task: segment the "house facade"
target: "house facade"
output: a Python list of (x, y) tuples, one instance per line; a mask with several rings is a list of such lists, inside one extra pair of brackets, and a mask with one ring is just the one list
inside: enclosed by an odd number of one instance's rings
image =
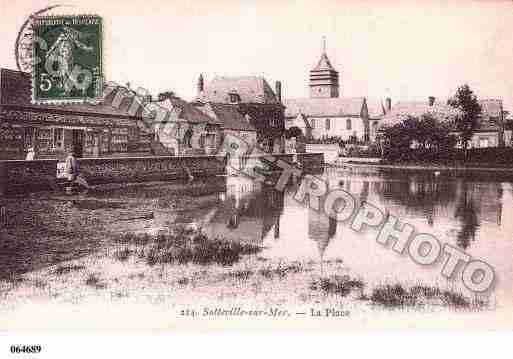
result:
[(203, 77), (198, 82), (198, 93), (196, 101), (200, 103), (207, 103), (216, 105), (230, 105), (236, 108), (246, 122), (248, 118), (252, 127), (256, 129), (256, 143), (267, 152), (280, 153), (284, 152), (284, 133), (285, 129), (284, 112), (284, 107), (281, 101), (281, 82), (276, 82), (276, 94), (263, 77), (247, 76), (240, 77), (214, 77), (207, 86), (203, 86)]
[(346, 141), (351, 140), (367, 141), (375, 139), (379, 122), (384, 112), (383, 105), (375, 101), (369, 101), (364, 97), (340, 97), (340, 87), (339, 74), (332, 65), (324, 49), (317, 64), (309, 73), (309, 90), (310, 96), (306, 98), (296, 98), (284, 99), (286, 128), (299, 127), (302, 131), (307, 140), (331, 137), (339, 137)]
[(153, 109), (153, 113), (164, 110), (165, 116), (154, 115), (153, 125), (155, 153), (159, 155), (186, 155), (209, 154), (215, 153), (220, 144), (221, 138), (221, 122), (215, 118), (198, 109), (195, 105), (180, 98), (169, 92), (166, 96), (160, 95), (158, 101), (153, 102), (150, 107)]
[(63, 159), (72, 149), (80, 157), (138, 156), (151, 154), (152, 131), (146, 131), (139, 125), (143, 118), (141, 112), (133, 114), (128, 111), (122, 106), (118, 108), (104, 104), (71, 104), (63, 106), (51, 105), (35, 105), (31, 103), (31, 79), (30, 74), (6, 69), (0, 69), (0, 159), (24, 159), (29, 148), (34, 148), (36, 153), (36, 159), (53, 158)]
[(209, 103), (203, 103), (199, 102), (195, 104), (197, 108), (216, 120), (221, 124), (222, 136), (231, 135), (243, 140), (251, 147), (257, 145), (257, 129), (251, 124), (251, 120), (248, 114), (244, 116), (240, 113), (236, 105), (231, 104)]

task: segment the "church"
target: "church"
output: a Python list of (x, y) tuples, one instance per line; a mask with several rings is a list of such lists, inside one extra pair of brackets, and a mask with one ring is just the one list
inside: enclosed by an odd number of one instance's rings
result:
[(346, 141), (352, 140), (357, 141), (370, 141), (374, 140), (379, 126), (379, 122), (386, 110), (381, 103), (369, 102), (366, 97), (341, 97), (341, 82), (339, 78), (339, 73), (332, 65), (326, 53), (326, 47), (324, 41), (321, 57), (317, 64), (309, 73), (309, 98), (291, 98), (282, 100), (285, 107), (285, 124), (286, 128), (296, 127), (300, 128), (307, 140), (339, 137)]

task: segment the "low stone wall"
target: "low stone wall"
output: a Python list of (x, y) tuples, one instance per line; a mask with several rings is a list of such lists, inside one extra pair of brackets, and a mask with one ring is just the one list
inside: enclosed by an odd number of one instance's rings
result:
[(226, 174), (225, 157), (213, 156), (167, 156), (165, 157), (137, 157), (115, 158), (94, 158), (80, 159), (79, 162), (81, 175), (92, 185), (108, 183), (121, 183), (174, 180), (177, 179), (187, 179), (191, 175), (195, 177), (206, 177)]
[(307, 169), (314, 169), (323, 168), (325, 164), (324, 159), (324, 154), (322, 153), (298, 153), (297, 156), (297, 161), (301, 164), (302, 168)]
[(378, 163), (383, 159), (379, 157), (340, 157), (337, 162), (338, 163), (358, 162), (361, 163)]
[(313, 170), (325, 167), (324, 166), (324, 153), (298, 153), (296, 154), (270, 154), (267, 156), (249, 156), (233, 158), (229, 159), (228, 173), (235, 175), (239, 172), (253, 167), (262, 168), (266, 172), (282, 171), (282, 168), (275, 163), (279, 160), (292, 164), (296, 159), (301, 165), (302, 169), (307, 170)]
[(340, 152), (340, 148), (338, 144), (306, 144), (305, 149), (306, 147), (306, 153), (320, 153), (324, 154), (324, 162), (329, 163), (335, 162), (338, 158), (339, 152)]
[(45, 190), (54, 189), (57, 170), (57, 160), (35, 160), (31, 161), (21, 160), (8, 160), (6, 161), (0, 161), (0, 195), (32, 192)]
[(250, 168), (261, 168), (265, 171), (281, 171), (282, 169), (274, 163), (278, 161), (278, 160), (282, 160), (288, 163), (292, 163), (294, 159), (294, 154), (270, 154), (266, 156), (260, 155), (237, 157), (233, 157), (228, 160), (228, 173), (234, 175), (241, 171), (246, 171)]

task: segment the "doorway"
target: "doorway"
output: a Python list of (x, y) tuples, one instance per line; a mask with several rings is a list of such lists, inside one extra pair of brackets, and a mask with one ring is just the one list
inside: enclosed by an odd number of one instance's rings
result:
[(78, 130), (74, 129), (73, 131), (72, 129), (72, 149), (75, 153), (75, 157), (80, 158), (84, 157), (83, 156), (84, 137), (84, 131), (82, 130)]

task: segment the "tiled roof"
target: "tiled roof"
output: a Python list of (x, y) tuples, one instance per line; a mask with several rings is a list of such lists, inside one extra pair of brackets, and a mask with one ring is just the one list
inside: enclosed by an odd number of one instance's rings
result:
[(256, 128), (238, 111), (235, 105), (227, 104), (222, 104), (208, 103), (206, 104), (199, 104), (197, 107), (198, 109), (222, 123), (222, 127), (226, 129), (242, 131), (255, 131), (256, 133)]
[(118, 109), (112, 106), (101, 104), (78, 104), (56, 105), (35, 105), (31, 103), (31, 75), (18, 71), (4, 69), (0, 69), (0, 105), (8, 105), (22, 107), (29, 109), (50, 111), (55, 110), (62, 112), (79, 113), (102, 115), (106, 115), (118, 117), (135, 117), (127, 112), (128, 106), (122, 106)]
[[(409, 116), (415, 117), (419, 117), (425, 114), (430, 114), (441, 121), (453, 121), (460, 112), (459, 110), (447, 105), (445, 101), (437, 101), (431, 107), (427, 101), (413, 101), (409, 102), (399, 102), (394, 105), (389, 113), (384, 116), (381, 125), (392, 126), (404, 120)], [(502, 111), (502, 101), (499, 99), (486, 99), (478, 101), (482, 108), (482, 115), (479, 127), (479, 130), (497, 130), (499, 127), (495, 120), (500, 118)]]
[(285, 113), (285, 117), (296, 117), (301, 113), (310, 117), (335, 116), (360, 116), (365, 99), (364, 97), (358, 97), (354, 98), (309, 98), (285, 99), (282, 103), (286, 106)]
[(383, 103), (382, 100), (378, 99), (369, 99), (368, 97), (366, 101), (370, 120), (371, 119), (382, 119), (385, 114), (385, 108)]
[(174, 111), (178, 108), (178, 119), (186, 122), (193, 123), (205, 123), (215, 125), (221, 125), (222, 123), (214, 118), (208, 115), (194, 106), (194, 105), (182, 99), (177, 97), (167, 98), (161, 101), (156, 102), (154, 103), (170, 111)]
[(237, 93), (240, 97), (242, 103), (276, 104), (279, 104), (276, 96), (272, 89), (263, 77), (247, 76), (243, 76), (241, 77), (215, 77), (206, 87), (202, 93), (198, 96), (198, 100), (205, 102), (220, 103), (230, 103), (229, 93)]
[(419, 117), (425, 114), (430, 114), (441, 120), (453, 120), (459, 112), (458, 110), (448, 105), (435, 102), (431, 107), (427, 101), (400, 101), (395, 104), (388, 113), (384, 115), (382, 120), (381, 125), (385, 125), (392, 126), (402, 121), (410, 116), (415, 117)]
[(502, 101), (501, 99), (484, 99), (482, 100), (478, 100), (478, 101), (481, 106), (483, 114), (492, 117), (500, 117), (502, 113), (503, 110)]
[(311, 70), (314, 71), (335, 71), (334, 67), (332, 66), (326, 53), (324, 52), (323, 52), (319, 61), (316, 66)]

